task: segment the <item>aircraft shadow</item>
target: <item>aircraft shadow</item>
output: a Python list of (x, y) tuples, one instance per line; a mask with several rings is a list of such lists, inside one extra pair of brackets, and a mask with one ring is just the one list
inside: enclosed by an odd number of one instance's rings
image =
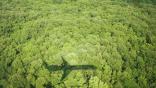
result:
[(44, 64), (47, 70), (48, 68), (49, 72), (52, 72), (62, 70), (63, 71), (63, 75), (62, 76), (61, 81), (68, 76), (71, 71), (74, 70), (96, 70), (97, 68), (93, 65), (70, 65), (62, 56), (62, 61), (64, 62), (60, 65), (48, 65), (48, 64), (44, 62)]
[(61, 81), (67, 77), (72, 70), (94, 70), (97, 68), (95, 66), (91, 65), (67, 65), (63, 66), (62, 64), (62, 66), (56, 65), (49, 65), (51, 66), (47, 66), (47, 68), (49, 71), (50, 72), (62, 70), (63, 72), (63, 74), (61, 78)]
[(62, 70), (63, 71), (63, 75), (62, 76), (61, 81), (68, 76), (71, 71), (74, 70), (96, 70), (97, 68), (93, 65), (70, 65), (66, 60), (62, 58), (63, 62), (61, 65), (47, 65), (45, 62), (45, 66), (47, 70), (48, 68), (49, 72), (52, 72)]

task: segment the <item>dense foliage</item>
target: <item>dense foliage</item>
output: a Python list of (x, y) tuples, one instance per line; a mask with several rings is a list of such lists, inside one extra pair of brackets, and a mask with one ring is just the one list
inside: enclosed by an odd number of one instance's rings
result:
[[(0, 3), (0, 88), (155, 88), (156, 86), (156, 15), (156, 11), (155, 0), (1, 0)], [(61, 71), (49, 72), (44, 63), (51, 65), (58, 65), (62, 63), (61, 56), (72, 65), (79, 65), (90, 64), (96, 66), (97, 70), (77, 70), (73, 71), (62, 81), (60, 81), (63, 72)]]

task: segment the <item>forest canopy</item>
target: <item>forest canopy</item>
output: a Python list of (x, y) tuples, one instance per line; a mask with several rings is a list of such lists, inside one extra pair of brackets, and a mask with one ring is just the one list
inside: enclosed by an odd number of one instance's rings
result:
[[(0, 88), (155, 88), (156, 86), (156, 0), (1, 0), (0, 3)], [(97, 68), (94, 70), (74, 70), (61, 80), (64, 73), (64, 68), (57, 71), (50, 71), (48, 67), (54, 65), (55, 67), (62, 66), (63, 60), (67, 61), (71, 66), (80, 65), (92, 65)], [(49, 68), (53, 70), (57, 68)]]

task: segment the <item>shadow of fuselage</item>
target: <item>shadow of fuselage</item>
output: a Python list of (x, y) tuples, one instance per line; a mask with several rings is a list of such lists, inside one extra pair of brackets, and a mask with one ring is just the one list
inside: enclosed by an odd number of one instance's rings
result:
[(54, 71), (63, 70), (95, 70), (97, 68), (95, 66), (91, 65), (61, 65), (63, 66), (59, 65), (49, 65), (51, 66), (47, 66), (47, 68), (50, 72)]

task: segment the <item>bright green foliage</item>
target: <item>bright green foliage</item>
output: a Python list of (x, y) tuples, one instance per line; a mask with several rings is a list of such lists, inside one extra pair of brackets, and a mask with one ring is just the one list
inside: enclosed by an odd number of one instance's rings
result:
[[(1, 0), (0, 3), (0, 88), (155, 88), (156, 86), (156, 9), (156, 0)], [(97, 66), (97, 70), (74, 70), (62, 81), (60, 81), (63, 71), (59, 71), (51, 72), (46, 68), (45, 64), (50, 65), (61, 65), (62, 61), (61, 56), (72, 65), (84, 65), (88, 64)]]

